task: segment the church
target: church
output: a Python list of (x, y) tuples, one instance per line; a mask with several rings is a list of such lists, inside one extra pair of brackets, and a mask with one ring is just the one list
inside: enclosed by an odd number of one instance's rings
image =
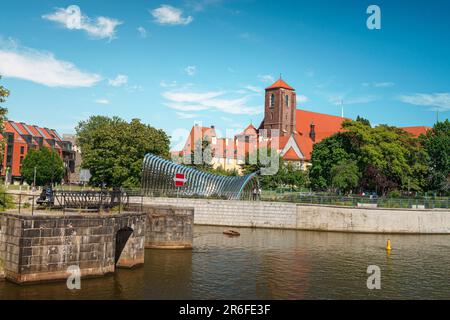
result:
[[(183, 157), (191, 159), (191, 155), (197, 147), (207, 144), (212, 152), (210, 161), (214, 168), (220, 167), (226, 170), (235, 170), (240, 171), (242, 165), (248, 155), (263, 147), (275, 149), (285, 161), (293, 163), (298, 169), (306, 170), (309, 165), (314, 144), (341, 131), (342, 122), (347, 118), (298, 109), (297, 108), (295, 89), (281, 78), (265, 89), (264, 117), (258, 129), (251, 124), (246, 127), (243, 132), (236, 135), (232, 138), (221, 138), (216, 136), (215, 126), (205, 127), (197, 125), (193, 126), (182, 151), (172, 152), (173, 157)], [(416, 136), (427, 131), (428, 127), (409, 127), (403, 129)]]

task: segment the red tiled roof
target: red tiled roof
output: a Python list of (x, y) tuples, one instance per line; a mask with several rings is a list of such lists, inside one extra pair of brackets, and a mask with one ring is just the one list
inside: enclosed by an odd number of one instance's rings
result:
[[(336, 116), (303, 110), (296, 110), (296, 127), (297, 133), (295, 137), (297, 143), (305, 157), (305, 160), (310, 160), (314, 144), (319, 142), (331, 136), (336, 133), (344, 131), (341, 126), (344, 121), (350, 119)], [(314, 124), (315, 138), (314, 142), (310, 137), (311, 124)]]
[(293, 161), (297, 161), (301, 160), (292, 147), (290, 147), (288, 151), (284, 154), (283, 158), (284, 160)]
[(411, 134), (415, 137), (419, 137), (422, 134), (426, 134), (431, 128), (432, 127), (422, 126), (412, 126), (410, 127), (402, 127), (403, 130)]
[(251, 124), (249, 125), (248, 125), (240, 135), (257, 135), (257, 129)]
[(268, 90), (282, 88), (295, 91), (295, 89), (288, 85), (285, 81), (280, 78), (279, 80), (278, 80), (270, 86), (265, 89), (266, 90)]

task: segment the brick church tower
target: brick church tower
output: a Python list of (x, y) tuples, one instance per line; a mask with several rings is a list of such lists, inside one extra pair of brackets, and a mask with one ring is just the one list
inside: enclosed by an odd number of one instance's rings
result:
[(290, 86), (280, 78), (272, 85), (265, 89), (265, 111), (264, 120), (261, 127), (263, 129), (267, 129), (270, 136), (270, 129), (278, 129), (280, 136), (289, 136), (296, 132), (296, 96), (295, 89)]

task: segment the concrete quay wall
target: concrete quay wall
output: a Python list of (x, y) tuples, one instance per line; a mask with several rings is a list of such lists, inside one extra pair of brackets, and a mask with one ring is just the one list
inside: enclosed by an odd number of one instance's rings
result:
[(450, 210), (395, 209), (373, 208), (359, 208), (321, 205), (310, 205), (290, 203), (258, 201), (238, 201), (180, 198), (152, 198), (148, 197), (143, 200), (144, 205), (171, 205), (194, 208), (194, 224), (205, 225), (291, 229), (348, 232), (383, 233), (430, 234), (450, 234)]

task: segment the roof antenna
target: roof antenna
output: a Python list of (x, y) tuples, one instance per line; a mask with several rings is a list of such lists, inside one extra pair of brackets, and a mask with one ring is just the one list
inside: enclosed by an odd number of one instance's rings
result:
[(344, 108), (343, 99), (341, 99), (341, 117), (344, 118)]
[(282, 73), (280, 73), (280, 81), (282, 78)]

